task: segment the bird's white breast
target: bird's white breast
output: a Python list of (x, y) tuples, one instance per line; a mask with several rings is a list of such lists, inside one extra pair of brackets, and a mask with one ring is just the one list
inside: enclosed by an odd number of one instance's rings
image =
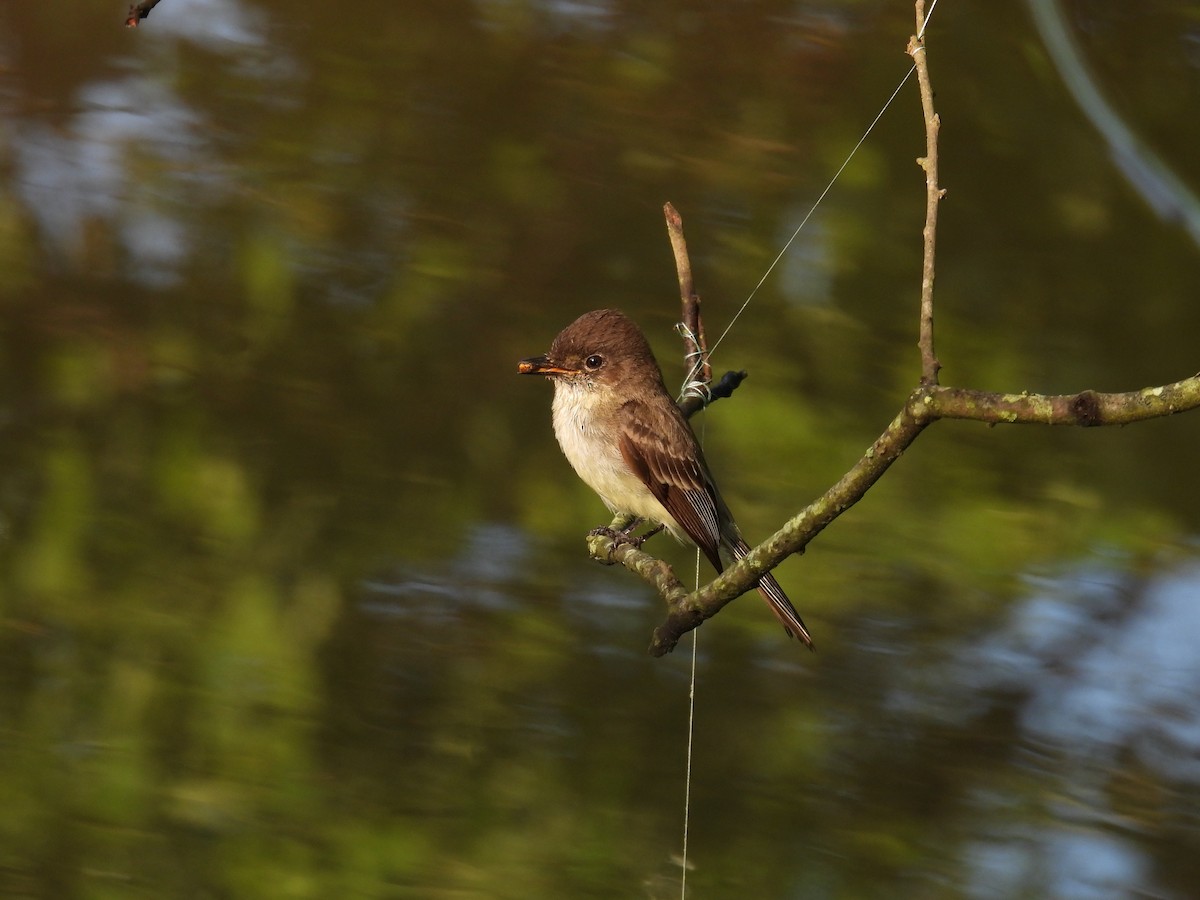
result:
[(613, 512), (627, 513), (674, 525), (674, 520), (625, 462), (619, 447), (620, 427), (612, 416), (619, 411), (619, 402), (606, 387), (581, 381), (556, 380), (552, 410), (555, 435), (564, 454), (581, 479), (593, 489)]

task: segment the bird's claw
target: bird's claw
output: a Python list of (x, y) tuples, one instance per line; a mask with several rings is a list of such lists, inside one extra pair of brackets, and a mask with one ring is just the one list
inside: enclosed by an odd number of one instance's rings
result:
[(665, 526), (661, 524), (640, 536), (635, 536), (631, 533), (642, 523), (642, 519), (637, 518), (621, 529), (616, 529), (610, 526), (600, 526), (588, 532), (588, 537), (607, 537), (610, 541), (607, 564), (611, 564), (615, 561), (613, 556), (617, 548), (623, 545), (628, 545), (636, 550), (640, 550), (642, 546), (649, 538), (662, 531)]

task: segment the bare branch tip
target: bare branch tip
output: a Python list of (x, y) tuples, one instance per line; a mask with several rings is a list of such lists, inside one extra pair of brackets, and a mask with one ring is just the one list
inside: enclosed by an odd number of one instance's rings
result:
[(148, 17), (150, 12), (161, 0), (141, 0), (141, 2), (130, 5), (125, 22), (125, 27), (132, 28), (136, 28), (140, 20)]

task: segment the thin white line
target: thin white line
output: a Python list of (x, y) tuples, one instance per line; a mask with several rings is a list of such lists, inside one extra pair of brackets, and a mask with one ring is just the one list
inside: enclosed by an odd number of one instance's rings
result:
[[(698, 627), (692, 629), (693, 640), (691, 665), (686, 752), (683, 840), (681, 859), (681, 900), (686, 900), (686, 889), (688, 866), (688, 847), (690, 816), (690, 800), (693, 756), (698, 636)], [(698, 545), (695, 552), (694, 579), (696, 590), (700, 588), (700, 551)], [(705, 438), (707, 421), (707, 416), (701, 420), (701, 426), (698, 438), (702, 446)]]
[(688, 865), (688, 846), (690, 811), (690, 794), (692, 775), (693, 741), (694, 729), (698, 632), (698, 627), (692, 630), (693, 641), (691, 665), (691, 680), (689, 694), (689, 705), (685, 791), (683, 842), (681, 865), (681, 900), (687, 900), (686, 888)]
[(812, 216), (869, 135), (915, 70), (915, 63), (899, 83), (814, 203), (743, 303), (718, 339), (709, 350), (709, 357), (729, 332), (737, 320), (788, 250), (800, 232)]
[[(907, 82), (916, 68), (915, 63), (906, 73), (865, 131), (802, 220), (717, 340), (709, 350), (709, 358), (729, 331), (790, 247), (800, 232), (822, 202), (844, 170)], [(923, 38), (938, 0), (932, 0), (917, 38)]]
[(939, 0), (933, 0), (927, 12), (925, 19), (917, 36), (919, 40), (924, 37), (925, 31), (928, 25), (938, 1)]

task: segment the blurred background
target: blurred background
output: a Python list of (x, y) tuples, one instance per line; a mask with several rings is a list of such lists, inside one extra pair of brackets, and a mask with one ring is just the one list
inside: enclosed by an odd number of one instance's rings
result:
[[(645, 654), (663, 606), (632, 574), (588, 561), (582, 535), (609, 516), (563, 461), (549, 427), (550, 386), (515, 370), (583, 310), (619, 305), (646, 328), (672, 386), (682, 379), (677, 283), (660, 207), (670, 199), (682, 213), (710, 337), (720, 334), (908, 68), (913, 9), (905, 2), (634, 2), (165, 0), (137, 30), (122, 29), (125, 1), (61, 0), (0, 9), (0, 895), (35, 898), (525, 898), (678, 897), (691, 639), (664, 660)], [(1187, 897), (1200, 881), (1200, 413), (1120, 429), (993, 428), (949, 421), (930, 428), (869, 494), (778, 573), (818, 642), (815, 656), (789, 640), (753, 594), (699, 629), (689, 887), (696, 897)], [(1200, 259), (1189, 224), (1200, 179), (1200, 17), (1194, 4), (1070, 3), (1063, 19), (1097, 93), (1140, 145), (1132, 160), (1078, 103), (1027, 6), (944, 2), (935, 10), (928, 48), (943, 130), (937, 325), (944, 384), (1008, 391), (1126, 390), (1174, 381), (1200, 369)], [(713, 365), (751, 372), (738, 394), (694, 421), (725, 494), (753, 543), (838, 479), (890, 420), (916, 381), (924, 139), (913, 78), (721, 345)], [(690, 579), (694, 556), (661, 537), (651, 544)], [(1140, 167), (1150, 159), (1180, 180), (1157, 194)]]

